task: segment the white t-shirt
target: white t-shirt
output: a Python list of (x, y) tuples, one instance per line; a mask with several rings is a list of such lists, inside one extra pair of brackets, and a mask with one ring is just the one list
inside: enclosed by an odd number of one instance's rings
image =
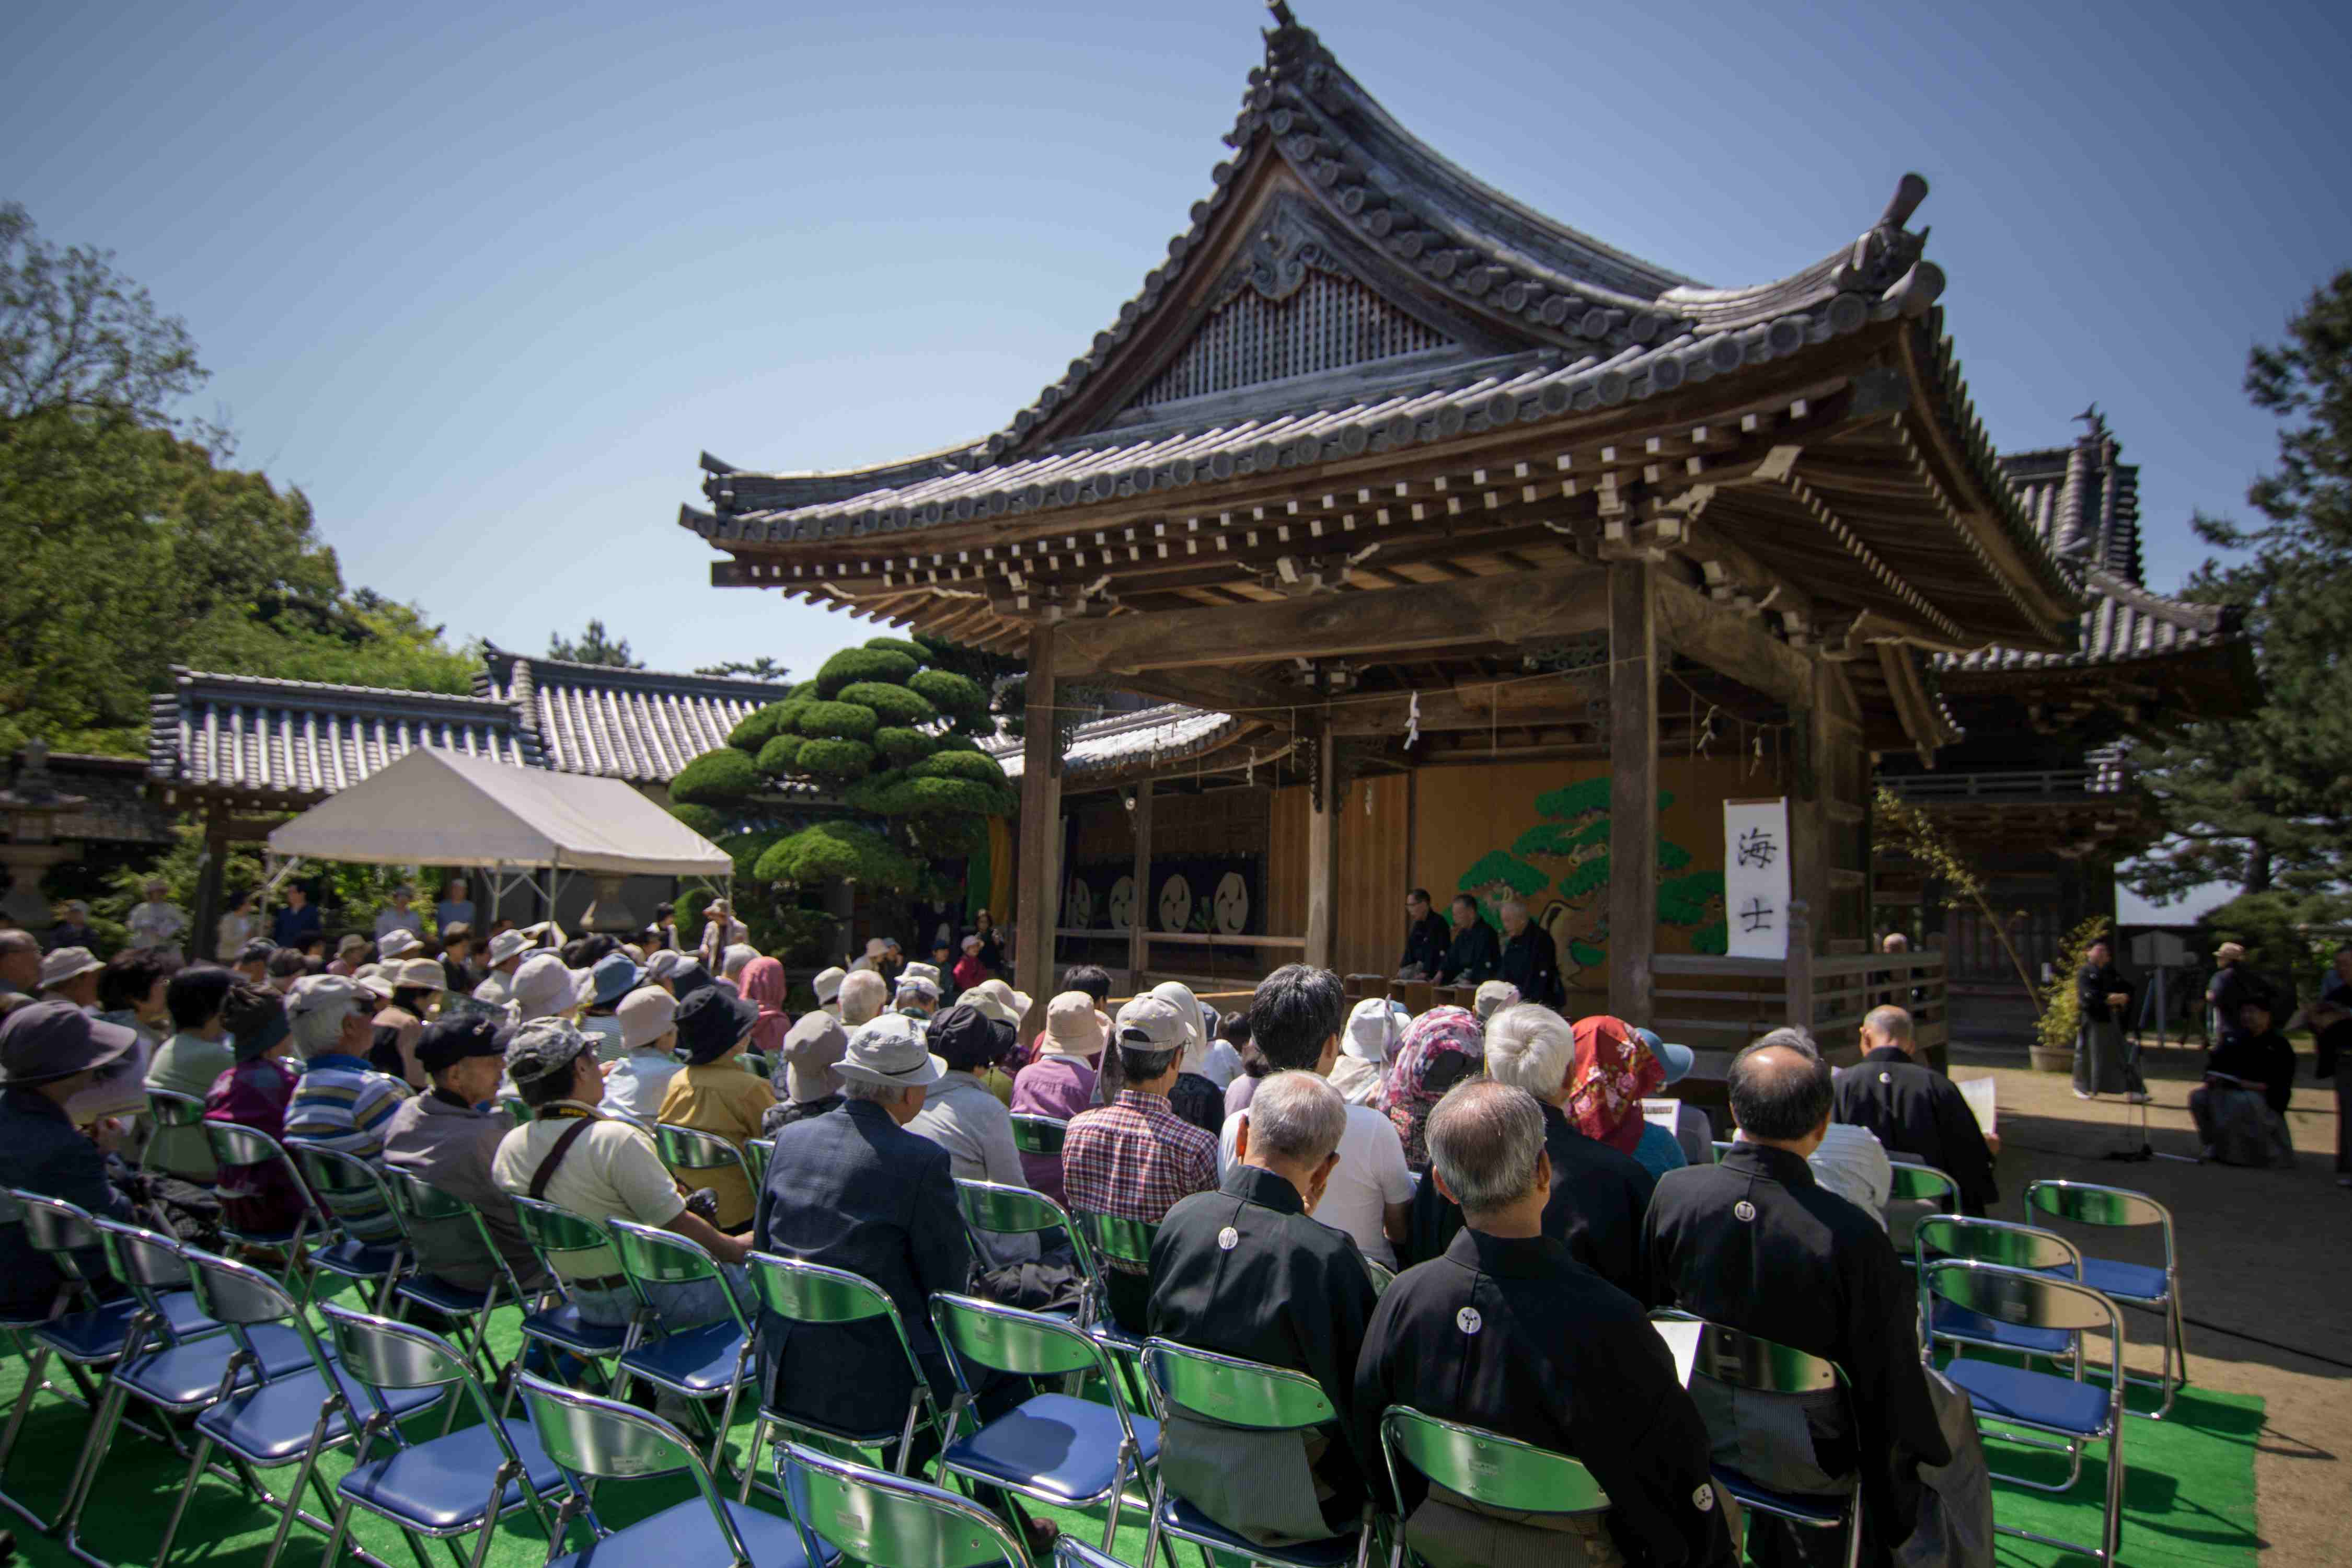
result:
[(1221, 1037), (1209, 1042), (1200, 1071), (1223, 1091), (1244, 1070), (1244, 1060), (1237, 1047)]
[[(616, 1216), (656, 1227), (668, 1226), (684, 1208), (684, 1198), (646, 1133), (621, 1121), (598, 1121), (572, 1144), (545, 1190), (545, 1200), (596, 1224)], [(527, 1194), (540, 1164), (572, 1121), (555, 1120), (530, 1121), (506, 1134), (492, 1159), (492, 1174), (499, 1186), (512, 1194)], [(568, 1278), (597, 1278), (620, 1272), (617, 1258), (609, 1247), (589, 1253), (562, 1255), (557, 1269)]]
[[(1402, 1140), (1387, 1116), (1367, 1106), (1349, 1105), (1346, 1129), (1339, 1147), (1339, 1162), (1312, 1217), (1353, 1237), (1365, 1257), (1393, 1269), (1397, 1258), (1383, 1229), (1385, 1206), (1412, 1200), (1416, 1187), (1402, 1153)], [(1220, 1134), (1220, 1181), (1234, 1164), (1239, 1128), (1249, 1115), (1246, 1108), (1226, 1118)]]

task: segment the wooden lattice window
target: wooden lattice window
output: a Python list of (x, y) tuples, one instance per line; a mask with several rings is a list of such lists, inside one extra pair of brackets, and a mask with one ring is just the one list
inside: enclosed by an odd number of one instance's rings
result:
[(1209, 317), (1177, 358), (1135, 400), (1139, 407), (1443, 347), (1451, 341), (1439, 331), (1399, 310), (1353, 279), (1309, 266), (1300, 284), (1280, 300), (1269, 299), (1256, 288), (1242, 287)]

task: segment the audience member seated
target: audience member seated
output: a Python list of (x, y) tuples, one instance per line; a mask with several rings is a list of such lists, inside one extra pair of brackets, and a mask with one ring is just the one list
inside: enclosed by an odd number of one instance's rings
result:
[[(928, 1089), (922, 1108), (906, 1125), (907, 1131), (938, 1144), (950, 1153), (951, 1177), (1024, 1187), (1024, 1174), (1013, 1135), (1010, 1111), (976, 1077), (1011, 1047), (1011, 1033), (974, 1006), (958, 1004), (929, 1022), (927, 1046), (947, 1067), (943, 1076)], [(1000, 1268), (1037, 1261), (1040, 1239), (1034, 1234), (973, 1233), (973, 1243), (982, 1268)]]
[(1401, 1005), (1378, 996), (1360, 1000), (1349, 1014), (1342, 1036), (1341, 1053), (1328, 1079), (1347, 1103), (1380, 1107), (1385, 1089), (1388, 1072), (1411, 1017)]
[(1315, 1435), (1257, 1432), (1177, 1415), (1163, 1428), (1160, 1471), (1171, 1489), (1218, 1523), (1265, 1545), (1335, 1534), (1353, 1527), (1364, 1505), (1364, 1473), (1381, 1463), (1378, 1452), (1356, 1452), (1351, 1424), (1356, 1359), (1378, 1296), (1360, 1251), (1344, 1233), (1311, 1218), (1336, 1167), (1348, 1121), (1347, 1105), (1330, 1084), (1308, 1071), (1271, 1075), (1258, 1089), (1238, 1136), (1237, 1158), (1218, 1190), (1187, 1196), (1168, 1212), (1151, 1251), (1150, 1333), (1202, 1350), (1308, 1373), (1339, 1412), (1339, 1425)]
[(1513, 984), (1501, 980), (1489, 980), (1479, 984), (1475, 992), (1472, 1011), (1483, 1026), (1496, 1012), (1525, 1000)]
[[(49, 1000), (18, 1005), (0, 1024), (0, 1072), (6, 1086), (0, 1093), (0, 1184), (76, 1204), (93, 1215), (130, 1222), (135, 1218), (131, 1203), (111, 1182), (107, 1152), (74, 1126), (66, 1110), (67, 1100), (110, 1075), (134, 1071), (139, 1058), (139, 1039), (130, 1028), (95, 1018), (68, 1001)], [(0, 1316), (41, 1319), (53, 1310), (65, 1279), (54, 1261), (30, 1246), (20, 1224), (0, 1225)], [(92, 1247), (75, 1256), (84, 1276), (98, 1281), (108, 1273), (101, 1252)]]
[(1167, 1095), (1170, 1106), (1180, 1117), (1214, 1136), (1223, 1122), (1223, 1088), (1206, 1073), (1209, 1036), (1202, 1020), (1202, 1009), (1189, 988), (1174, 981), (1155, 986), (1150, 994), (1173, 1007), (1183, 1026), (1184, 1043), (1177, 1079)]
[(625, 1054), (606, 1071), (600, 1108), (605, 1114), (624, 1114), (647, 1123), (657, 1120), (670, 1083), (684, 1068), (675, 1053), (679, 1039), (675, 1019), (680, 1004), (661, 987), (647, 985), (625, 997), (614, 1014), (622, 1027), (622, 1042)]
[[(1648, 1271), (1660, 1300), (1708, 1320), (1832, 1362), (1845, 1376), (1843, 1388), (1801, 1394), (1754, 1394), (1696, 1374), (1691, 1389), (1707, 1423), (1717, 1460), (1774, 1489), (1825, 1496), (1862, 1487), (1864, 1564), (1885, 1564), (1921, 1519), (1924, 1467), (1953, 1461), (1916, 1342), (1914, 1290), (1883, 1228), (1853, 1205), (1820, 1187), (1807, 1161), (1831, 1122), (1834, 1094), (1830, 1069), (1815, 1052), (1789, 1044), (1756, 1044), (1738, 1053), (1728, 1070), (1729, 1104), (1742, 1136), (1718, 1164), (1672, 1171), (1660, 1182), (1644, 1227)], [(1761, 1515), (1752, 1522), (1747, 1550), (1760, 1568), (1843, 1561), (1844, 1532), (1803, 1529)]]
[[(183, 969), (167, 983), (166, 1002), (175, 1030), (149, 1061), (144, 1087), (204, 1100), (221, 1075), (235, 1066), (236, 1056), (223, 1016), (237, 981), (232, 971), (211, 964)], [(210, 1184), (216, 1173), (209, 1146), (200, 1127), (157, 1128), (150, 1155), (153, 1166), (189, 1181)]]
[[(1570, 1113), (1574, 1104), (1568, 1078), (1578, 1049), (1574, 1029), (1551, 1009), (1525, 1003), (1504, 1008), (1488, 1022), (1484, 1041), (1486, 1073), (1493, 1080), (1527, 1090), (1538, 1101), (1544, 1126), (1544, 1144), (1551, 1173), (1550, 1195), (1542, 1215), (1544, 1235), (1560, 1241), (1578, 1262), (1646, 1305), (1651, 1297), (1643, 1267), (1642, 1226), (1655, 1182), (1633, 1156), (1591, 1135)], [(1426, 1262), (1443, 1254), (1464, 1222), (1462, 1212), (1433, 1183), (1424, 1181), (1415, 1199), (1414, 1257)]]
[(1641, 1102), (1664, 1083), (1664, 1068), (1628, 1024), (1609, 1016), (1593, 1016), (1575, 1024), (1576, 1057), (1570, 1081), (1570, 1114), (1587, 1134), (1633, 1156), (1654, 1179), (1688, 1163), (1674, 1133), (1645, 1120)]
[[(604, 1118), (594, 1108), (604, 1079), (592, 1038), (561, 1019), (542, 1018), (519, 1026), (509, 1037), (503, 1062), (508, 1075), (534, 1118), (504, 1134), (492, 1159), (493, 1180), (509, 1194), (537, 1197), (597, 1225), (616, 1217), (672, 1231), (709, 1251), (740, 1302), (750, 1305), (749, 1286), (740, 1267), (750, 1247), (688, 1209), (686, 1196), (661, 1161), (649, 1134), (627, 1123)], [(585, 1321), (603, 1326), (625, 1326), (637, 1300), (611, 1248), (562, 1257), (557, 1268), (566, 1292)], [(704, 1281), (647, 1285), (647, 1292), (665, 1324), (687, 1327), (723, 1316), (727, 1309), (715, 1283)]]
[[(1166, 1097), (1177, 1078), (1187, 1035), (1176, 1007), (1154, 995), (1133, 998), (1122, 1008), (1114, 1028), (1123, 1086), (1110, 1103), (1071, 1120), (1063, 1152), (1064, 1181), (1069, 1209), (1158, 1225), (1178, 1201), (1217, 1185), (1219, 1159), (1217, 1138), (1174, 1114)], [(1146, 1332), (1150, 1293), (1148, 1272), (1110, 1258), (1104, 1279), (1110, 1316), (1122, 1328), (1138, 1334)]]
[(1484, 1568), (1500, 1563), (1678, 1564), (1689, 1568), (1733, 1568), (1738, 1560), (1710, 1479), (1708, 1435), (1665, 1346), (1636, 1300), (1580, 1264), (1548, 1226), (1558, 1175), (1547, 1152), (1547, 1118), (1535, 1096), (1504, 1082), (1472, 1082), (1452, 1091), (1428, 1119), (1433, 1180), (1462, 1210), (1467, 1223), (1441, 1257), (1404, 1271), (1379, 1300), (1359, 1359), (1353, 1408), (1359, 1452), (1378, 1456), (1380, 1416), (1391, 1405), (1405, 1405), (1435, 1418), (1478, 1426), (1582, 1461), (1611, 1500), (1606, 1514), (1500, 1514), (1402, 1469), (1403, 1498), (1391, 1500), (1385, 1471), (1373, 1469), (1374, 1489), (1404, 1517), (1410, 1546), (1432, 1568)]
[[(967, 1291), (971, 1266), (970, 1237), (956, 1199), (947, 1150), (907, 1130), (949, 1068), (928, 1050), (921, 1021), (893, 1013), (859, 1026), (838, 1066), (845, 1102), (838, 1111), (799, 1121), (780, 1131), (761, 1200), (755, 1235), (758, 1250), (856, 1274), (889, 1294), (926, 1380), (942, 1410), (956, 1394), (954, 1379), (932, 1327), (929, 1303), (933, 1293)], [(763, 1310), (758, 1321), (760, 1377), (772, 1408), (835, 1431), (898, 1431), (914, 1389), (895, 1332), (879, 1319), (831, 1326), (793, 1322)], [(978, 1404), (983, 1422), (1003, 1413), (1026, 1391), (1010, 1379), (982, 1394)], [(908, 1470), (916, 1474), (939, 1445), (927, 1426), (919, 1429)]]
[(278, 950), (267, 938), (255, 938), (248, 941), (236, 950), (232, 968), (240, 979), (255, 986), (263, 986), (268, 983), (269, 963)]
[(1391, 1068), (1384, 1101), (1389, 1121), (1398, 1135), (1409, 1169), (1424, 1174), (1430, 1164), (1424, 1132), (1427, 1118), (1445, 1094), (1458, 1083), (1484, 1072), (1484, 1025), (1470, 1010), (1445, 1004), (1430, 1009), (1412, 1020)]
[(490, 937), (485, 953), (488, 972), (471, 992), (475, 1000), (501, 1006), (513, 1001), (512, 989), (513, 977), (531, 950), (531, 940), (519, 930), (509, 929)]
[[(1063, 990), (1081, 992), (1089, 997), (1097, 1012), (1108, 1018), (1111, 984), (1108, 972), (1097, 964), (1076, 964), (1066, 969), (1063, 979)], [(1106, 1048), (1099, 1065), (1096, 1098), (1096, 1104), (1110, 1104), (1121, 1086), (1119, 1052), (1114, 1048)]]
[[(1706, 1111), (1684, 1100), (1675, 1100), (1675, 1120), (1670, 1131), (1687, 1164), (1712, 1163), (1714, 1127)], [(1695, 1053), (1687, 1046), (1664, 1041), (1653, 1029), (1634, 1027), (1632, 1034), (1660, 1063), (1664, 1075), (1659, 1088), (1670, 1089), (1685, 1079), (1696, 1064)]]
[(446, 987), (446, 973), (439, 962), (421, 956), (387, 962), (380, 977), (392, 986), (388, 1001), (375, 1015), (368, 1061), (377, 1070), (401, 1079), (413, 1089), (422, 1091), (430, 1080), (427, 1071), (416, 1059), (415, 1049), (428, 1018)]
[(1254, 1044), (1246, 1010), (1225, 1015), (1221, 1026), (1221, 1042), (1233, 1047), (1242, 1066), (1225, 1089), (1224, 1111), (1228, 1118), (1247, 1107), (1258, 1084), (1270, 1071), (1268, 1064)]
[[(658, 1121), (721, 1136), (739, 1149), (761, 1132), (764, 1118), (776, 1100), (767, 1079), (749, 1070), (738, 1058), (757, 1022), (757, 1005), (711, 986), (680, 1002), (674, 1019), (687, 1066), (670, 1080), (660, 1107)], [(723, 1231), (740, 1232), (753, 1217), (754, 1199), (747, 1176), (738, 1169), (695, 1170), (691, 1181), (712, 1189), (719, 1198), (715, 1224)]]
[(598, 959), (588, 973), (589, 999), (579, 1026), (583, 1031), (595, 1037), (599, 1060), (608, 1063), (618, 1061), (625, 1053), (625, 1032), (618, 1016), (620, 1004), (644, 983), (646, 971), (625, 952), (615, 952)]
[(1860, 1063), (1836, 1075), (1835, 1121), (1869, 1130), (1887, 1153), (1931, 1166), (1951, 1176), (1958, 1184), (1963, 1214), (1980, 1216), (2000, 1197), (1992, 1165), (1998, 1145), (1982, 1132), (1964, 1094), (1949, 1078), (1921, 1062), (1911, 1015), (1900, 1006), (1885, 1005), (1872, 1009), (1859, 1027), (1864, 1054)]
[[(215, 1081), (205, 1098), (205, 1120), (234, 1123), (282, 1141), (286, 1113), (300, 1075), (291, 1059), (295, 1046), (285, 1014), (285, 998), (266, 984), (241, 983), (226, 1003), (224, 1016), (235, 1056), (235, 1065)], [(241, 1230), (257, 1233), (290, 1231), (305, 1213), (305, 1203), (282, 1164), (273, 1163), (220, 1167), (215, 1188), (228, 1223)]]
[(758, 1013), (751, 1041), (751, 1049), (774, 1067), (793, 1020), (785, 1008), (788, 987), (786, 973), (781, 961), (761, 955), (746, 966), (738, 983), (744, 999), (753, 1004)]
[[(492, 1105), (503, 1073), (503, 1047), (495, 1021), (480, 1016), (436, 1022), (423, 1032), (415, 1055), (433, 1084), (429, 1091), (403, 1102), (385, 1129), (383, 1163), (478, 1208), (507, 1267), (528, 1287), (538, 1282), (541, 1272), (516, 1219), (511, 1197), (496, 1183), (491, 1165), (509, 1124)], [(418, 1268), (463, 1292), (480, 1293), (497, 1278), (496, 1261), (485, 1253), (478, 1232), (469, 1224), (441, 1222), (412, 1231)]]
[(1522, 1000), (1557, 1008), (1566, 1004), (1565, 987), (1559, 968), (1559, 951), (1550, 931), (1531, 921), (1527, 905), (1517, 899), (1507, 899), (1496, 906), (1504, 932), (1496, 977), (1513, 985)]
[(2252, 984), (2241, 1006), (2237, 1033), (2225, 1036), (2209, 1055), (2202, 1083), (2189, 1091), (2189, 1107), (2197, 1126), (2205, 1158), (2218, 1163), (2259, 1167), (2293, 1164), (2294, 1149), (2284, 1115), (2290, 1102), (2296, 1063), (2293, 1047), (2275, 1028), (2268, 991)]
[[(1093, 1106), (1100, 1060), (1108, 1045), (1109, 1023), (1087, 994), (1073, 990), (1055, 994), (1047, 1004), (1045, 1031), (1039, 1040), (1034, 1059), (1015, 1075), (1012, 1111), (1068, 1121)], [(1060, 1155), (1021, 1153), (1020, 1162), (1027, 1185), (1064, 1203), (1066, 1193)]]
[[(288, 1141), (310, 1143), (371, 1162), (381, 1159), (384, 1130), (408, 1093), (401, 1080), (373, 1069), (365, 1059), (380, 997), (361, 980), (320, 973), (300, 979), (286, 999), (286, 1015), (297, 1050), (306, 1061), (285, 1114), (283, 1133)], [(341, 1211), (339, 1217), (356, 1239), (385, 1245), (398, 1239), (397, 1223), (378, 1206), (362, 1202)]]

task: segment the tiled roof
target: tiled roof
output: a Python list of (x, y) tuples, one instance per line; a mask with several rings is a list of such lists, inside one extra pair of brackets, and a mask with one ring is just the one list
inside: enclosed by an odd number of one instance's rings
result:
[[(1076, 728), (1062, 761), (1066, 776), (1106, 770), (1140, 762), (1171, 761), (1204, 752), (1239, 732), (1240, 723), (1230, 714), (1170, 704), (1092, 721)], [(1024, 767), (1021, 742), (1016, 740), (990, 747), (1010, 779), (1020, 779)]]
[(488, 699), (200, 672), (174, 667), (172, 689), (151, 700), (149, 776), (172, 784), (280, 796), (319, 796), (349, 787), (419, 746), (446, 748), (519, 765), (546, 765), (507, 703)]
[[(58, 794), (79, 802), (53, 817), (50, 830), (56, 838), (86, 841), (169, 845), (173, 837), (171, 817), (144, 793), (144, 765), (139, 759), (87, 753), (50, 752), (47, 759), (48, 782)], [(20, 751), (0, 761), (0, 783), (15, 789), (26, 758)]]
[(2095, 565), (2083, 570), (2083, 584), (2091, 605), (2081, 619), (2078, 647), (2067, 653), (2039, 653), (1996, 647), (1937, 661), (1946, 672), (2076, 667), (2160, 656), (2234, 638), (2243, 613), (2236, 606), (2189, 603), (2158, 595)]
[(782, 698), (790, 687), (766, 681), (624, 668), (530, 657), (486, 647), (486, 671), (476, 679), (477, 692), (511, 704), (520, 726), (534, 735), (549, 766), (559, 771), (664, 784), (694, 757), (724, 745), (731, 730), (754, 710)]

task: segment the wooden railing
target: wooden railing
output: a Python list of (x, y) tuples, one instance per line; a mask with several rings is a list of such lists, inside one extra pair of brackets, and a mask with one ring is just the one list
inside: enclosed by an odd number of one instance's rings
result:
[(1939, 1057), (1948, 1039), (1948, 986), (1943, 958), (1937, 952), (1822, 957), (1799, 951), (1784, 961), (1664, 954), (1653, 960), (1654, 1026), (1667, 1038), (1718, 1049), (1733, 1049), (1769, 1029), (1791, 1024), (1805, 1027), (1834, 1062), (1856, 1057), (1855, 1030), (1870, 1008), (1889, 1004), (1904, 1007), (1914, 1016), (1915, 1037), (1924, 1049)]
[[(1303, 950), (1306, 939), (1302, 936), (1238, 935), (1213, 932), (1170, 932), (1154, 931), (1144, 933), (1147, 942), (1180, 944), (1215, 948), (1267, 948)], [(1098, 930), (1076, 928), (1056, 928), (1056, 939), (1128, 942), (1132, 934), (1129, 930)]]
[(2054, 770), (1881, 775), (1879, 781), (1902, 799), (1919, 802), (1977, 801), (1985, 802), (2058, 800), (2112, 795), (2123, 788), (2124, 776), (2120, 766), (2111, 763), (2100, 767)]

